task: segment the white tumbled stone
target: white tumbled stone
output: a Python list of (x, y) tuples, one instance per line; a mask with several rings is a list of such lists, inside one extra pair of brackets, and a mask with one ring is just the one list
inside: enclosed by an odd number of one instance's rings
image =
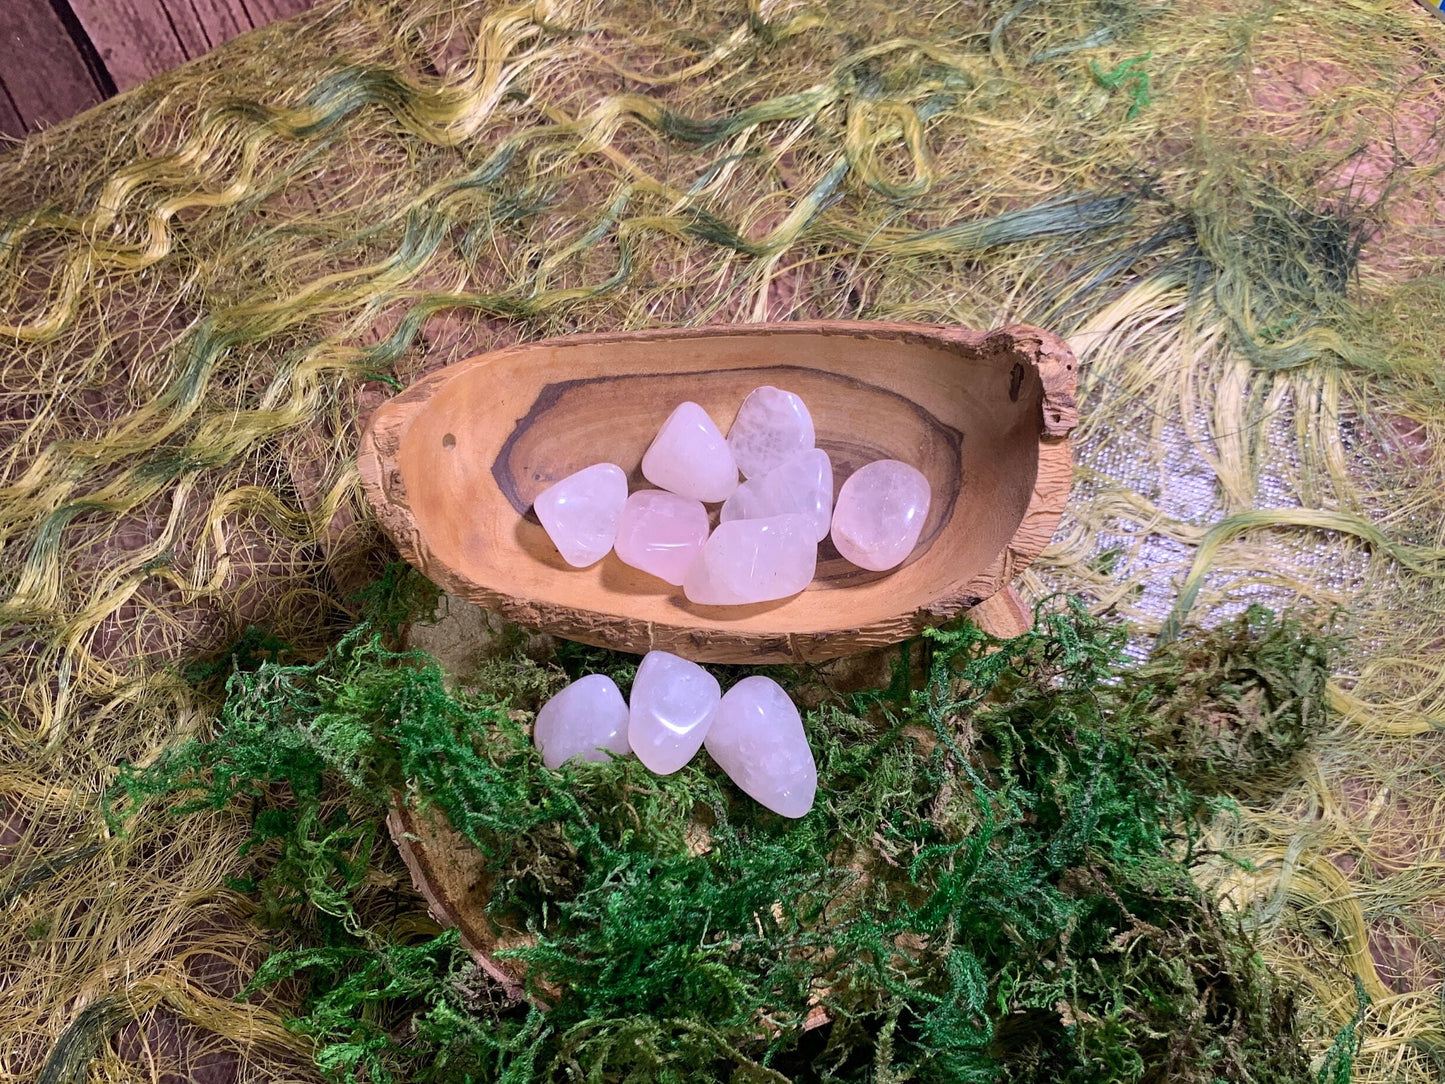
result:
[(768, 809), (790, 818), (802, 817), (813, 807), (817, 786), (817, 768), (796, 707), (778, 683), (761, 675), (742, 679), (723, 696), (705, 740), (707, 752), (739, 788)]
[(728, 435), (728, 442), (738, 466), (745, 477), (750, 479), (774, 469), (786, 460), (814, 446), (815, 429), (808, 409), (798, 395), (770, 386), (761, 386), (750, 393), (741, 406)]
[(700, 605), (738, 605), (774, 600), (798, 593), (810, 584), (816, 568), (817, 544), (810, 519), (801, 515), (788, 514), (753, 520), (734, 520), (717, 526), (684, 579), (685, 598)]
[(720, 686), (713, 676), (696, 664), (664, 651), (650, 651), (641, 661), (631, 691), (628, 736), (631, 747), (644, 765), (654, 772), (664, 775), (677, 771), (687, 763), (702, 745), (713, 721), (720, 699)]
[(614, 681), (605, 675), (593, 674), (572, 682), (547, 701), (538, 712), (532, 737), (548, 768), (555, 768), (571, 758), (597, 762), (609, 760), (608, 752), (624, 755), (630, 752), (628, 706)]
[(533, 507), (546, 532), (566, 562), (576, 567), (585, 567), (602, 558), (612, 548), (627, 495), (627, 479), (620, 467), (609, 463), (601, 463), (577, 471), (542, 491), (534, 500)]
[(743, 482), (722, 507), (720, 517), (722, 522), (744, 519), (755, 519), (790, 513), (804, 515), (812, 523), (815, 541), (821, 541), (829, 533), (833, 502), (833, 472), (827, 453), (820, 449), (814, 448), (793, 456), (767, 472)]
[(688, 401), (679, 405), (664, 423), (642, 459), (641, 470), (647, 480), (662, 489), (704, 502), (725, 501), (738, 486), (737, 465), (726, 441), (708, 414), (697, 403)]
[(688, 570), (708, 537), (709, 521), (707, 511), (700, 501), (661, 490), (644, 490), (629, 495), (623, 509), (615, 543), (615, 551), (621, 562), (676, 585), (681, 585)]
[(925, 476), (915, 468), (896, 460), (879, 460), (862, 467), (844, 482), (839, 491), (832, 518), (831, 534), (836, 550), (847, 560), (865, 569), (881, 571), (896, 567), (908, 557), (917, 542), (927, 517), (931, 498), (930, 486)]

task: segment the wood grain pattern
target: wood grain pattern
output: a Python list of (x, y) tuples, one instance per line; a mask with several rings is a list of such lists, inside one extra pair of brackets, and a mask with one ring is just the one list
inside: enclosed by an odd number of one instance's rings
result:
[(0, 77), (0, 135), (18, 138), (22, 137), (26, 134), (27, 128), (9, 95), (4, 83), (3, 77)]
[(1010, 639), (1028, 632), (1033, 627), (1033, 613), (1014, 586), (1010, 584), (965, 612), (965, 616), (984, 631), (1000, 639)]
[(527, 942), (524, 932), (500, 930), (485, 913), (491, 881), (480, 852), (470, 846), (435, 809), (420, 814), (403, 805), (400, 795), (396, 795), (386, 821), (388, 831), (411, 875), (412, 881), (427, 901), (430, 914), (441, 926), (458, 929), (463, 945), (490, 976), (499, 982), (508, 996), (520, 1000), (525, 994), (519, 976), (499, 962), (494, 955), (498, 950)]
[(194, 21), (189, 22), (172, 14), (172, 21), (178, 24), (184, 21), (189, 26), (199, 31), (203, 38), (200, 55), (240, 34), (268, 21), (254, 22), (249, 3), (238, 0), (173, 0), (166, 8), (179, 11), (185, 6), (193, 13)]
[[(368, 501), (404, 556), (443, 588), (515, 620), (577, 641), (640, 653), (659, 647), (699, 661), (740, 663), (818, 661), (894, 644), (995, 595), (1028, 566), (1052, 537), (1069, 491), (1075, 360), (1063, 340), (1037, 329), (1017, 326), (988, 333), (920, 325), (823, 321), (577, 336), (521, 346), (463, 361), (429, 376), (376, 411), (363, 437), (358, 463)], [(822, 547), (817, 580), (806, 592), (776, 603), (726, 608), (694, 606), (676, 590), (609, 557), (583, 571), (564, 566), (534, 517), (521, 515), (539, 490), (585, 465), (610, 460), (633, 472), (662, 420), (683, 398), (698, 401), (726, 429), (747, 391), (767, 382), (798, 392), (811, 406), (821, 446), (830, 453), (838, 485), (862, 463), (890, 456), (918, 465), (938, 494), (918, 547), (904, 566), (887, 573), (864, 573)]]
[(158, 4), (148, 0), (68, 0), (119, 90), (124, 91), (206, 52), (209, 47), (194, 10), (186, 3)]
[[(53, 103), (41, 123), (54, 123), (88, 107), (117, 90), (126, 90), (174, 67), (205, 54), (239, 34), (309, 10), (315, 0), (57, 0), (60, 10), (75, 21), (69, 33), (48, 0), (0, 0), (0, 30), (9, 22), (39, 27), (43, 17), (45, 28), (29, 34), (26, 48), (9, 58), (0, 52), (0, 77), (8, 89), (12, 82), (31, 83), (46, 89), (51, 80), (68, 78), (67, 72), (87, 72), (84, 54), (92, 48), (101, 72), (88, 99), (54, 93), (48, 97)], [(12, 92), (23, 123), (32, 129), (23, 88), (19, 96)]]
[(6, 127), (8, 134), (19, 134), (52, 126), (100, 102), (104, 96), (100, 83), (90, 69), (81, 50), (48, 0), (0, 0), (0, 74), (6, 103), (0, 110), (10, 115), (0, 118), (6, 126), (19, 124), (19, 131)]
[(316, 4), (318, 0), (245, 0), (245, 6), (249, 11), (255, 26), (260, 27), (270, 22), (291, 17), (308, 10)]

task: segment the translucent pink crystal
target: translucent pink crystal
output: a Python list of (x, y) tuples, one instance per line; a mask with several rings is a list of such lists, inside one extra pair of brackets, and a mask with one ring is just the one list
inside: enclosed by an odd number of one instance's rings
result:
[(816, 568), (817, 545), (811, 521), (802, 515), (787, 514), (767, 518), (721, 523), (708, 540), (684, 580), (684, 594), (690, 601), (703, 605), (739, 605), (783, 598), (803, 590), (812, 579)]
[(616, 555), (623, 562), (675, 585), (681, 585), (687, 572), (707, 538), (709, 530), (708, 514), (702, 502), (661, 490), (642, 490), (628, 497), (622, 512), (615, 544)]
[(704, 743), (710, 756), (739, 788), (768, 809), (790, 818), (802, 817), (813, 807), (817, 785), (817, 768), (802, 726), (798, 710), (781, 686), (767, 676), (750, 676), (739, 681), (722, 698)]
[(738, 466), (747, 479), (770, 471), (788, 459), (814, 446), (815, 430), (809, 411), (798, 395), (770, 386), (762, 386), (752, 391), (742, 405), (728, 435), (728, 442)]
[(880, 460), (862, 467), (843, 483), (839, 491), (832, 519), (831, 536), (837, 551), (847, 560), (865, 569), (880, 571), (896, 567), (908, 557), (920, 536), (930, 506), (930, 486), (925, 476), (913, 467), (896, 460)]
[(630, 752), (628, 707), (614, 681), (605, 675), (593, 673), (566, 686), (543, 705), (536, 718), (533, 737), (547, 767), (555, 768), (574, 756), (584, 761), (607, 761), (609, 751), (622, 756)]
[(827, 452), (814, 448), (791, 457), (769, 471), (742, 483), (721, 509), (720, 518), (723, 523), (739, 519), (757, 519), (788, 513), (805, 515), (812, 523), (816, 542), (822, 540), (829, 533), (833, 500), (833, 473)]
[(544, 528), (565, 561), (576, 567), (585, 567), (602, 558), (612, 547), (627, 494), (627, 479), (623, 471), (615, 464), (603, 463), (585, 468), (570, 475), (546, 489), (535, 498), (533, 507)]
[(641, 468), (644, 477), (654, 485), (679, 495), (706, 502), (724, 501), (738, 486), (737, 466), (722, 434), (701, 406), (689, 401), (679, 405), (666, 420), (643, 457)]
[(669, 774), (683, 767), (702, 745), (716, 712), (720, 699), (720, 687), (716, 679), (700, 666), (668, 652), (652, 651), (645, 655), (639, 667), (631, 690), (628, 736), (632, 748), (646, 767), (659, 774)]

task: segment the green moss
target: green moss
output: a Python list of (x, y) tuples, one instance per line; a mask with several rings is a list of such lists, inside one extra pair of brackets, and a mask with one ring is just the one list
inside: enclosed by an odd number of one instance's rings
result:
[[(1310, 690), (1326, 671), (1321, 642), (1296, 625), (1260, 615), (1129, 668), (1121, 655), (1123, 631), (1069, 606), (1021, 638), (1000, 644), (967, 625), (927, 636), (923, 670), (900, 664), (890, 691), (824, 700), (806, 719), (820, 774), (819, 803), (805, 818), (787, 821), (747, 801), (703, 756), (671, 777), (654, 777), (632, 759), (547, 771), (532, 749), (524, 723), (540, 699), (576, 669), (611, 669), (626, 680), (631, 660), (570, 646), (555, 669), (513, 654), (515, 685), (500, 664), (484, 669), (481, 688), (449, 692), (428, 656), (387, 649), (369, 617), (317, 664), (261, 663), (232, 673), (214, 739), (185, 745), (146, 770), (122, 772), (113, 815), (160, 795), (182, 809), (253, 802), (256, 892), (279, 943), (252, 986), (303, 975), (310, 983), (309, 1011), (293, 1025), (316, 1040), (318, 1064), (339, 1079), (682, 1081), (1306, 1081), (1291, 997), (1263, 969), (1246, 935), (1198, 890), (1189, 872), (1202, 796), (1185, 785), (1214, 754), (1191, 745), (1181, 774), (1163, 735), (1187, 732), (1201, 705), (1246, 716), (1277, 673)], [(379, 853), (375, 829), (393, 790), (436, 805), (497, 872), (491, 911), (534, 937), (505, 955), (554, 1006), (547, 1012), (508, 999), (473, 966), (452, 935), (410, 936), (357, 899)], [(1240, 740), (1257, 760), (1273, 762), (1256, 737), (1287, 714), (1301, 736), (1319, 719), (1292, 700)], [(804, 1033), (810, 998), (826, 1006), (833, 1024)], [(701, 826), (711, 839), (703, 854), (688, 844)]]
[(1151, 742), (1167, 753), (1176, 772), (1187, 785), (1200, 794), (1227, 794), (1243, 797), (1268, 797), (1296, 777), (1296, 759), (1323, 725), (1327, 709), (1328, 640), (1289, 618), (1280, 618), (1256, 605), (1236, 620), (1216, 630), (1194, 632), (1160, 648), (1148, 663), (1127, 677), (1128, 688), (1144, 699), (1143, 709), (1149, 722)]

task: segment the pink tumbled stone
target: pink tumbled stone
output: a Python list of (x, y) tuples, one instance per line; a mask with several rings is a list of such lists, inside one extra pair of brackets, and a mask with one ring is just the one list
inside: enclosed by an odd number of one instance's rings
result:
[(725, 439), (705, 410), (697, 403), (688, 401), (679, 405), (666, 420), (643, 457), (641, 468), (644, 477), (659, 488), (704, 502), (719, 502), (727, 499), (738, 486), (738, 475), (736, 463)]
[(616, 537), (615, 551), (622, 562), (675, 585), (681, 585), (689, 568), (708, 537), (709, 523), (707, 511), (700, 501), (661, 490), (645, 490), (634, 493), (626, 499)]
[(663, 776), (682, 768), (702, 745), (716, 712), (720, 698), (720, 687), (716, 679), (699, 665), (668, 652), (655, 650), (645, 655), (637, 670), (630, 696), (628, 735), (631, 748), (647, 768)]
[(593, 673), (566, 686), (543, 705), (536, 718), (533, 739), (547, 767), (556, 768), (569, 759), (578, 758), (584, 761), (603, 762), (609, 759), (608, 752), (623, 756), (630, 752), (628, 706), (614, 681), (605, 675)]
[(542, 491), (534, 501), (533, 507), (546, 532), (566, 562), (575, 567), (585, 567), (601, 559), (612, 548), (627, 494), (627, 482), (625, 473), (615, 464), (601, 463), (577, 471)]
[(689, 601), (703, 605), (740, 605), (784, 598), (803, 590), (811, 582), (816, 568), (817, 544), (811, 523), (804, 515), (788, 514), (768, 518), (721, 523), (710, 537), (684, 579), (684, 593)]
[(747, 479), (768, 472), (794, 456), (813, 447), (815, 439), (814, 425), (807, 407), (798, 395), (770, 386), (761, 386), (753, 391), (744, 401), (728, 434), (728, 442), (738, 466)]
[(860, 468), (840, 487), (833, 515), (831, 531), (833, 543), (842, 557), (864, 569), (882, 571), (896, 567), (909, 556), (920, 535), (930, 507), (931, 491), (926, 477), (915, 468), (896, 460), (880, 460)]
[(720, 513), (721, 521), (764, 518), (787, 513), (806, 515), (813, 525), (815, 540), (820, 541), (829, 533), (833, 501), (833, 472), (827, 453), (815, 448), (791, 457), (768, 472), (745, 481), (724, 504)]
[(707, 752), (739, 788), (768, 809), (790, 818), (802, 817), (812, 808), (817, 790), (817, 768), (798, 711), (784, 689), (769, 677), (758, 675), (742, 679), (722, 697), (704, 742)]

